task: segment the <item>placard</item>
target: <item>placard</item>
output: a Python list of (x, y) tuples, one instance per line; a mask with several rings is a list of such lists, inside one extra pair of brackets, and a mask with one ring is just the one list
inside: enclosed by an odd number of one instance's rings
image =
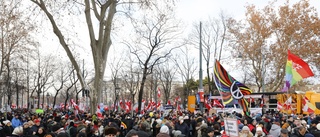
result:
[(237, 137), (239, 136), (239, 132), (238, 123), (237, 119), (227, 118), (224, 119), (225, 131), (226, 135), (228, 135), (230, 137)]

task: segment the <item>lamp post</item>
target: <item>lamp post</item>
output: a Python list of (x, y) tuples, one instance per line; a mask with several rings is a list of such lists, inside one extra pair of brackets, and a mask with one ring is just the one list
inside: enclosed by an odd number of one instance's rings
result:
[(47, 109), (49, 109), (49, 103), (50, 95), (47, 91), (46, 98), (47, 96)]
[(116, 95), (114, 105), (114, 109), (117, 110), (119, 109), (117, 107), (116, 109), (116, 104), (119, 98), (120, 86), (119, 88), (117, 83), (116, 85), (115, 90)]

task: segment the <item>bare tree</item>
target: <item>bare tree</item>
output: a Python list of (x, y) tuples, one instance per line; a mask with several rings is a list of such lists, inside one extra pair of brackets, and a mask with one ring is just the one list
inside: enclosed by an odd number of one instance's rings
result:
[(69, 77), (71, 76), (72, 70), (69, 66), (68, 68), (67, 65), (63, 63), (62, 63), (58, 66), (60, 66), (58, 72), (57, 70), (55, 74), (54, 78), (55, 76), (55, 81), (57, 81), (54, 86), (53, 86), (55, 90), (54, 97), (53, 106), (57, 105), (56, 104), (56, 100), (58, 96), (60, 91), (63, 90), (65, 85), (68, 80)]
[(120, 78), (120, 74), (121, 70), (120, 70), (122, 67), (124, 62), (122, 58), (123, 57), (121, 57), (117, 59), (113, 59), (112, 63), (111, 61), (110, 64), (111, 74), (112, 78), (111, 78), (114, 88), (114, 98), (115, 96), (114, 103), (114, 109), (116, 109), (116, 107), (115, 107), (117, 103), (117, 101), (119, 101), (120, 88), (119, 85), (121, 83), (122, 79)]
[(181, 75), (183, 84), (186, 88), (186, 90), (183, 90), (183, 96), (180, 98), (182, 98), (183, 106), (185, 106), (187, 102), (186, 101), (187, 98), (190, 94), (191, 89), (187, 86), (187, 82), (192, 79), (197, 68), (197, 65), (193, 64), (195, 63), (195, 58), (190, 56), (189, 50), (187, 46), (185, 46), (184, 49), (181, 49), (181, 53), (179, 52), (177, 57), (174, 58), (174, 61), (177, 67), (178, 71), (179, 74)]
[[(67, 85), (66, 86), (67, 90), (66, 88), (66, 96), (64, 104), (64, 109), (66, 110), (67, 103), (71, 95), (77, 92), (76, 88), (75, 90), (74, 87), (78, 81), (79, 80), (76, 76), (76, 73), (74, 68), (72, 66), (71, 69), (72, 67), (71, 74), (69, 77), (69, 79), (70, 83)], [(70, 94), (70, 90), (74, 91), (75, 92), (71, 92)]]
[(165, 102), (168, 102), (169, 98), (170, 100), (172, 86), (174, 78), (175, 78), (175, 75), (177, 71), (174, 66), (171, 66), (169, 62), (164, 63), (162, 64), (164, 65), (158, 66), (159, 74), (158, 72), (160, 84), (162, 88), (162, 89), (164, 92), (165, 98)]
[(39, 50), (38, 53), (38, 58), (36, 68), (34, 68), (33, 73), (34, 76), (33, 79), (34, 86), (32, 91), (31, 93), (31, 97), (35, 91), (38, 100), (37, 104), (39, 108), (40, 102), (41, 96), (40, 98), (41, 93), (42, 93), (44, 97), (44, 90), (53, 84), (53, 77), (52, 79), (55, 69), (56, 71), (55, 67), (56, 67), (52, 60), (53, 59), (52, 55), (47, 56), (43, 57), (41, 56)]
[[(111, 37), (112, 26), (114, 25), (114, 16), (116, 15), (117, 9), (119, 5), (126, 10), (135, 8), (131, 5), (137, 5), (139, 8), (144, 7), (152, 8), (156, 7), (158, 1), (146, 0), (107, 0), (103, 1), (91, 0), (85, 0), (84, 3), (81, 0), (67, 1), (60, 3), (55, 2), (51, 1), (35, 0), (30, 0), (38, 6), (45, 14), (48, 18), (51, 23), (55, 34), (59, 39), (61, 45), (64, 49), (77, 72), (77, 75), (83, 88), (87, 88), (85, 81), (82, 77), (80, 69), (78, 64), (76, 61), (67, 41), (66, 34), (63, 34), (59, 25), (53, 16), (56, 11), (55, 8), (60, 10), (63, 9), (74, 9), (74, 6), (80, 6), (79, 8), (84, 11), (86, 21), (89, 34), (90, 41), (90, 45), (92, 53), (94, 64), (95, 72), (94, 79), (94, 87), (90, 93), (92, 94), (91, 99), (91, 111), (95, 112), (98, 97), (100, 97), (102, 85), (101, 87), (106, 66), (108, 52), (111, 45), (112, 44)], [(122, 12), (126, 14), (124, 15), (130, 16), (130, 13)], [(97, 22), (98, 26), (93, 25), (93, 22)], [(75, 14), (78, 18), (78, 12), (70, 14)], [(166, 2), (167, 3), (173, 3), (171, 2)], [(61, 7), (61, 5), (64, 6), (66, 7)], [(127, 9), (123, 7), (128, 7)]]
[(173, 21), (174, 17), (172, 14), (168, 13), (165, 14), (160, 11), (154, 11), (152, 15), (153, 15), (154, 19), (148, 18), (146, 14), (143, 17), (142, 21), (133, 22), (133, 26), (135, 30), (137, 38), (131, 42), (127, 41), (125, 43), (129, 48), (130, 52), (135, 56), (142, 70), (142, 78), (138, 95), (138, 110), (141, 111), (141, 104), (144, 92), (145, 85), (146, 81), (148, 75), (152, 74), (154, 67), (167, 61), (172, 51), (173, 50), (180, 47), (179, 45), (175, 46), (169, 45), (179, 41), (178, 35), (181, 33), (179, 29), (179, 23)]
[(132, 104), (135, 104), (135, 96), (139, 88), (140, 80), (140, 70), (136, 67), (135, 67), (133, 62), (134, 62), (131, 56), (128, 56), (128, 61), (126, 67), (122, 73), (122, 76), (124, 80), (124, 84), (127, 90), (129, 90), (130, 96), (131, 96)]
[[(0, 22), (0, 60), (0, 86), (4, 88), (9, 89), (11, 78), (9, 69), (14, 68), (10, 66), (10, 62), (22, 61), (18, 58), (21, 55), (26, 53), (27, 49), (34, 47), (29, 44), (33, 42), (28, 38), (30, 38), (30, 34), (34, 29), (32, 24), (26, 24), (30, 20), (24, 16), (23, 11), (24, 10), (21, 6), (21, 0), (15, 0), (13, 1), (0, 1), (0, 17), (1, 15)], [(0, 94), (0, 99), (6, 94), (5, 92)], [(9, 92), (9, 97), (7, 98), (12, 98)]]

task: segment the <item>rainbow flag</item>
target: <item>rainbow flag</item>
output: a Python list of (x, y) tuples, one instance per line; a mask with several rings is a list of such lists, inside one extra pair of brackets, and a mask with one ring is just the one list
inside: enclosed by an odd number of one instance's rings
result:
[(284, 92), (288, 91), (290, 87), (291, 87), (296, 83), (301, 80), (308, 77), (314, 76), (314, 75), (310, 68), (308, 64), (302, 60), (302, 59), (295, 55), (290, 53), (290, 50), (288, 50), (288, 57), (286, 65), (286, 70), (285, 83), (284, 87), (282, 91)]
[(246, 99), (244, 99), (244, 96), (253, 93), (251, 92), (253, 91), (243, 84), (239, 82), (231, 76), (228, 73), (219, 62), (219, 61), (216, 60), (215, 66), (214, 69), (214, 78), (215, 84), (222, 98), (223, 104), (226, 105), (230, 105), (239, 104), (243, 110), (244, 114), (245, 114), (250, 117), (250, 113), (248, 107), (248, 103)]

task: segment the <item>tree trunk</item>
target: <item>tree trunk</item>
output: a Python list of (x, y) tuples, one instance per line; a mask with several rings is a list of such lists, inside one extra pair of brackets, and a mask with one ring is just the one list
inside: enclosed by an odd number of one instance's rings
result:
[(54, 108), (56, 104), (56, 99), (58, 94), (55, 94), (53, 104), (52, 108), (54, 109)]
[(147, 69), (145, 68), (143, 72), (143, 74), (140, 88), (138, 96), (138, 113), (140, 113), (140, 112), (142, 105), (141, 107), (143, 94), (144, 89), (144, 85), (146, 80), (147, 74)]

